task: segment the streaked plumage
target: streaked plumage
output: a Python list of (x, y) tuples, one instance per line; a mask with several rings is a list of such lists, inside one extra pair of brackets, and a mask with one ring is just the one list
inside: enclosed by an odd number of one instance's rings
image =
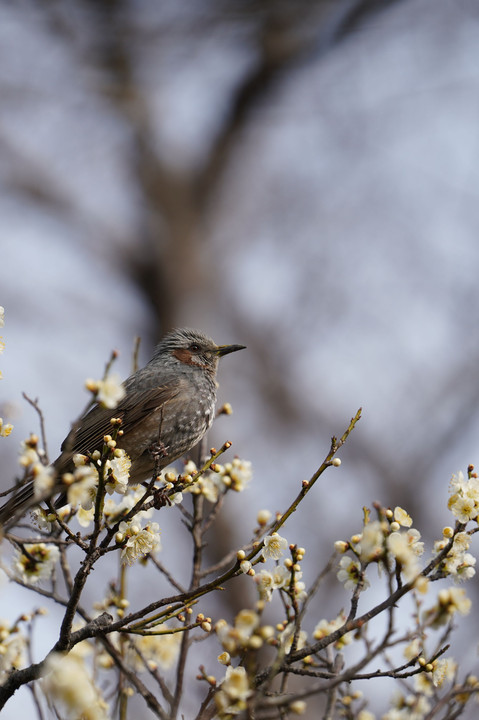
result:
[[(155, 467), (155, 457), (151, 450), (154, 445), (160, 443), (166, 454), (159, 462), (160, 467), (166, 466), (186, 453), (198, 443), (208, 430), (213, 420), (216, 400), (216, 374), (219, 357), (245, 347), (240, 345), (218, 346), (203, 333), (188, 329), (177, 329), (166, 335), (156, 348), (152, 358), (147, 365), (130, 376), (124, 383), (125, 395), (114, 410), (95, 405), (77, 424), (63, 442), (60, 455), (53, 464), (58, 476), (73, 469), (72, 457), (76, 453), (85, 454), (101, 448), (104, 436), (111, 433), (112, 427), (110, 421), (112, 417), (121, 417), (123, 434), (118, 444), (131, 458), (130, 483), (134, 484), (150, 479)], [(7, 525), (24, 507), (32, 505), (33, 487), (31, 482), (13, 496), (0, 510), (0, 523)]]

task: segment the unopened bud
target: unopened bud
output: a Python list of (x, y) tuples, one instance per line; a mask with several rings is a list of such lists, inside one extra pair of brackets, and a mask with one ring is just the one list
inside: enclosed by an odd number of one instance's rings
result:
[(307, 706), (305, 701), (300, 700), (296, 700), (291, 703), (288, 707), (289, 710), (294, 714), (298, 715), (302, 715), (306, 712)]
[(258, 525), (262, 527), (266, 525), (269, 521), (272, 515), (272, 514), (269, 510), (265, 509), (258, 511), (257, 517), (257, 521)]

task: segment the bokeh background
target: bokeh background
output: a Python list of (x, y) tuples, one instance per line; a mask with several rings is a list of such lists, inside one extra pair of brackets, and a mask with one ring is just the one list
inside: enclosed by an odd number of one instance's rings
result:
[[(232, 439), (235, 452), (253, 462), (254, 480), (249, 489), (228, 504), (214, 544), (228, 549), (247, 541), (258, 509), (283, 510), (325, 456), (332, 434), (340, 435), (360, 405), (364, 416), (341, 454), (342, 468), (328, 472), (284, 534), (307, 549), (313, 573), (326, 560), (334, 541), (360, 529), (363, 505), (379, 502), (406, 507), (429, 544), (451, 520), (446, 507), (450, 474), (478, 460), (479, 258), (479, 13), (477, 4), (467, 0), (268, 0), (178, 2), (153, 0), (4, 2), (0, 4), (0, 304), (5, 307), (0, 416), (16, 425), (13, 435), (1, 441), (1, 485), (8, 488), (17, 473), (18, 444), (39, 423), (21, 392), (38, 399), (45, 414), (50, 455), (54, 457), (70, 425), (86, 402), (85, 377), (99, 377), (113, 347), (119, 350), (118, 372), (129, 375), (134, 337), (141, 337), (140, 359), (144, 363), (161, 334), (175, 326), (200, 327), (220, 343), (243, 343), (249, 349), (222, 361), (219, 400), (232, 402), (234, 415), (217, 421), (210, 445)], [(2, 587), (0, 614), (13, 619), (27, 594)], [(476, 645), (464, 642), (459, 658), (467, 670), (477, 666)], [(4, 717), (16, 718), (30, 700), (24, 690), (8, 706)], [(339, 607), (332, 590), (318, 611), (321, 617)], [(173, 524), (171, 543), (182, 548)]]

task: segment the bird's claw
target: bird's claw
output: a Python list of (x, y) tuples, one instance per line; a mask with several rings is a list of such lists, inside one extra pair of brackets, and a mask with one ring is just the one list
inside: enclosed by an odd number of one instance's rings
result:
[(152, 443), (148, 449), (149, 452), (155, 460), (158, 461), (168, 456), (169, 446), (166, 446), (160, 439), (159, 441)]
[(166, 488), (162, 488), (160, 489), (155, 489), (153, 496), (153, 506), (156, 510), (167, 505), (171, 506), (173, 504), (167, 494)]

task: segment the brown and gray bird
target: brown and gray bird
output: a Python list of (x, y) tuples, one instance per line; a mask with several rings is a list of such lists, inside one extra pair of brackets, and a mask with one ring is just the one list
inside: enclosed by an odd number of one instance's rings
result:
[[(118, 444), (129, 455), (131, 462), (129, 483), (136, 484), (150, 479), (155, 469), (165, 467), (192, 449), (203, 437), (210, 427), (214, 418), (216, 398), (216, 376), (219, 358), (246, 347), (241, 345), (217, 345), (203, 333), (190, 329), (175, 329), (161, 340), (147, 365), (130, 376), (124, 383), (125, 395), (114, 410), (96, 405), (77, 423), (61, 445), (62, 452), (53, 464), (58, 476), (73, 469), (73, 455), (90, 453), (102, 447), (104, 436), (112, 432), (111, 417), (121, 418), (123, 434)], [(25, 508), (33, 505), (33, 483), (29, 483), (17, 492), (0, 510), (0, 524), (8, 525)], [(161, 448), (160, 457), (152, 451), (159, 444)]]

